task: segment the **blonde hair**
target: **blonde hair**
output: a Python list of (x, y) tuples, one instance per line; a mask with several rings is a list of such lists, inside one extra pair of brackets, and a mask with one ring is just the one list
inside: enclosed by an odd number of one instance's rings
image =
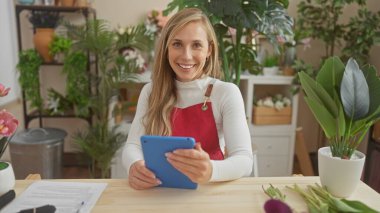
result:
[(219, 64), (217, 40), (212, 26), (206, 15), (203, 14), (201, 10), (194, 8), (188, 8), (180, 11), (171, 17), (163, 29), (155, 50), (155, 61), (152, 74), (152, 90), (148, 102), (148, 110), (144, 117), (144, 125), (146, 130), (146, 134), (153, 135), (172, 135), (171, 120), (171, 113), (177, 100), (177, 90), (175, 84), (175, 73), (171, 67), (168, 60), (168, 45), (178, 31), (184, 28), (189, 22), (199, 22), (203, 24), (203, 27), (207, 34), (210, 50), (211, 48), (211, 53), (204, 66), (203, 71), (198, 77), (205, 75), (210, 76), (215, 78), (219, 78), (221, 73)]

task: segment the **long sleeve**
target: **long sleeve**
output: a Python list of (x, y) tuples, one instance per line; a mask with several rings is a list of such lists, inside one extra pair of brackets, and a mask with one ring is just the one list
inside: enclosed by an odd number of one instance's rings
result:
[(151, 89), (151, 84), (149, 83), (143, 87), (138, 100), (137, 108), (135, 116), (128, 134), (128, 138), (122, 154), (122, 160), (124, 168), (127, 170), (127, 174), (129, 174), (129, 170), (131, 165), (135, 162), (139, 160), (143, 160), (143, 155), (140, 141), (140, 137), (145, 134), (145, 128), (143, 124), (143, 117), (147, 110), (148, 104), (148, 100)]
[[(221, 161), (212, 161), (213, 171), (211, 181), (222, 181), (236, 179), (241, 177), (250, 175), (252, 170), (253, 158), (250, 133), (246, 119), (243, 100), (240, 91), (236, 85), (230, 83), (218, 82), (224, 84), (220, 87), (216, 86), (214, 92), (213, 90), (214, 98), (213, 103), (218, 103), (215, 107), (216, 113), (221, 115), (221, 121), (216, 120), (223, 133), (219, 135), (221, 141), (221, 135), (223, 135), (228, 155), (227, 158)], [(218, 115), (214, 116), (218, 118)]]

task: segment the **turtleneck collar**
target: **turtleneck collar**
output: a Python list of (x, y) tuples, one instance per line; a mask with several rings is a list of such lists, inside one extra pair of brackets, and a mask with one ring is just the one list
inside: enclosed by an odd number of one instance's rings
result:
[(208, 76), (204, 76), (204, 77), (191, 81), (187, 82), (183, 82), (176, 80), (175, 81), (176, 87), (179, 89), (194, 88), (198, 88), (202, 89), (203, 88), (209, 83), (212, 78)]

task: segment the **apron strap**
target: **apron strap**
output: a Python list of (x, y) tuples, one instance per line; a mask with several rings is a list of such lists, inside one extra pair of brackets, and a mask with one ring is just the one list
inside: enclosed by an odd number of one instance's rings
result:
[(204, 95), (205, 97), (204, 102), (201, 108), (202, 108), (203, 112), (204, 111), (208, 109), (207, 103), (206, 105), (207, 102), (210, 98), (214, 83), (216, 82), (216, 79), (212, 79), (208, 86)]

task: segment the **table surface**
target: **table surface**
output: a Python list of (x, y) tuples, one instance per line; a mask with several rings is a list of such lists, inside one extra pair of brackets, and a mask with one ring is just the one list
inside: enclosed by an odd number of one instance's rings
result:
[[(288, 189), (284, 186), (293, 186), (295, 183), (302, 187), (316, 183), (320, 183), (319, 177), (312, 177), (295, 176), (291, 177), (248, 177), (233, 181), (215, 183), (211, 183), (199, 185), (197, 190), (174, 189), (157, 187), (152, 189), (139, 191), (129, 187), (126, 179), (73, 179), (51, 180), (55, 181), (90, 182), (103, 182), (108, 183), (107, 187), (102, 194), (92, 212), (96, 213), (105, 212), (179, 212), (184, 213), (189, 212), (193, 213), (208, 212), (227, 212), (232, 213), (251, 212), (264, 212), (263, 206), (268, 197), (263, 191), (262, 186), (266, 188), (271, 184), (280, 189), (286, 196), (286, 202), (293, 209), (298, 212), (307, 212), (307, 207), (304, 201), (299, 195)], [(375, 191), (361, 181), (354, 193), (348, 199), (361, 201), (366, 204), (375, 209), (380, 210), (380, 194)], [(19, 194), (27, 188), (30, 184), (37, 180), (17, 180), (15, 188), (17, 194)]]

